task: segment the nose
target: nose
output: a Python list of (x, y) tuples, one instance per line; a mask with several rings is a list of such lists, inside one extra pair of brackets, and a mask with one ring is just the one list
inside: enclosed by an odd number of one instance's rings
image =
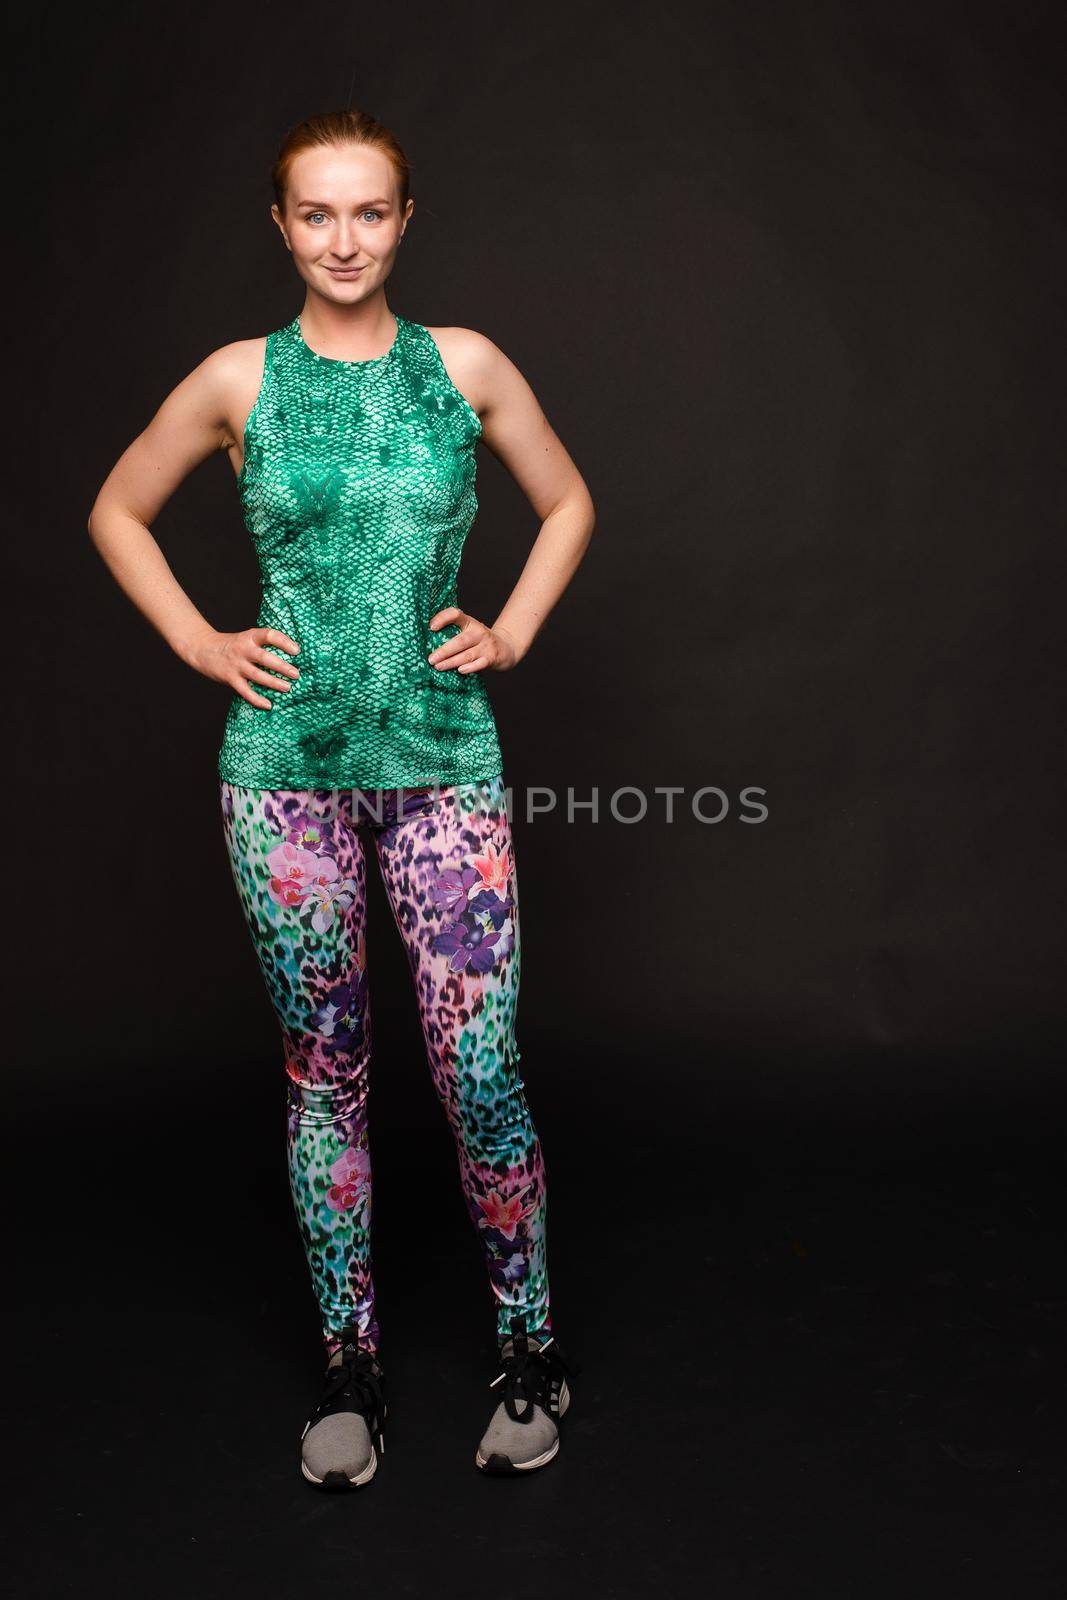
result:
[(359, 240), (346, 224), (342, 224), (335, 243), (334, 252), (339, 261), (347, 265), (350, 258), (359, 254)]

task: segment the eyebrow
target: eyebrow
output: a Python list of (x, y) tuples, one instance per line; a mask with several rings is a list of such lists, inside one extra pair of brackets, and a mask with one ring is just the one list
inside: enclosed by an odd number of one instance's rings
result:
[[(362, 210), (374, 206), (387, 206), (391, 203), (386, 198), (378, 198), (361, 202), (356, 209)], [(307, 200), (298, 200), (297, 206), (310, 206), (321, 209), (331, 209), (330, 203)]]

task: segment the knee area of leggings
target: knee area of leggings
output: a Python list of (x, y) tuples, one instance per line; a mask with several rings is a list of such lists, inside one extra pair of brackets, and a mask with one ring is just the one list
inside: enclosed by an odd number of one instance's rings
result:
[(481, 1145), (502, 1149), (527, 1147), (536, 1140), (536, 1132), (528, 1105), (521, 1089), (512, 1087), (495, 1094), (481, 1094), (460, 1100), (455, 1107), (453, 1123), (466, 1139), (472, 1138)]
[(366, 1059), (339, 1061), (333, 1069), (333, 1075), (327, 1078), (318, 1073), (306, 1077), (302, 1071), (294, 1072), (292, 1062), (286, 1064), (286, 1096), (290, 1113), (305, 1123), (331, 1123), (365, 1116), (369, 1085)]
[(340, 1034), (335, 1038), (316, 1033), (295, 1034), (287, 1028), (284, 1033), (283, 1052), (285, 1074), (294, 1088), (314, 1090), (337, 1089), (363, 1080), (368, 1076), (371, 1053), (369, 1034), (364, 1029), (363, 1036), (344, 1043)]

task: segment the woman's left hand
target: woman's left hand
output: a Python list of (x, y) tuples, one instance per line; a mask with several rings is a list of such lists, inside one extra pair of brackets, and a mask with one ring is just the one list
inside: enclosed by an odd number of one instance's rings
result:
[(462, 631), (435, 648), (427, 658), (431, 666), (439, 670), (457, 670), (465, 675), (488, 667), (497, 670), (507, 670), (516, 664), (519, 657), (514, 641), (503, 630), (491, 628), (453, 605), (435, 613), (428, 624), (433, 632), (453, 623), (460, 624)]

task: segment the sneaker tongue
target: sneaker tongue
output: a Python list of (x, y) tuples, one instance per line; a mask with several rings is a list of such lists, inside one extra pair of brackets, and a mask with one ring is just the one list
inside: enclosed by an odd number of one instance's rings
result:
[(346, 1341), (339, 1350), (332, 1355), (329, 1361), (327, 1370), (333, 1369), (339, 1366), (346, 1357), (346, 1352), (349, 1356), (358, 1352), (359, 1346), (352, 1341)]
[[(527, 1334), (528, 1346), (531, 1353), (540, 1349), (541, 1345), (547, 1342), (551, 1335), (542, 1331)], [(508, 1356), (512, 1354), (514, 1349), (514, 1341), (510, 1335), (505, 1341), (500, 1352), (501, 1356)]]

